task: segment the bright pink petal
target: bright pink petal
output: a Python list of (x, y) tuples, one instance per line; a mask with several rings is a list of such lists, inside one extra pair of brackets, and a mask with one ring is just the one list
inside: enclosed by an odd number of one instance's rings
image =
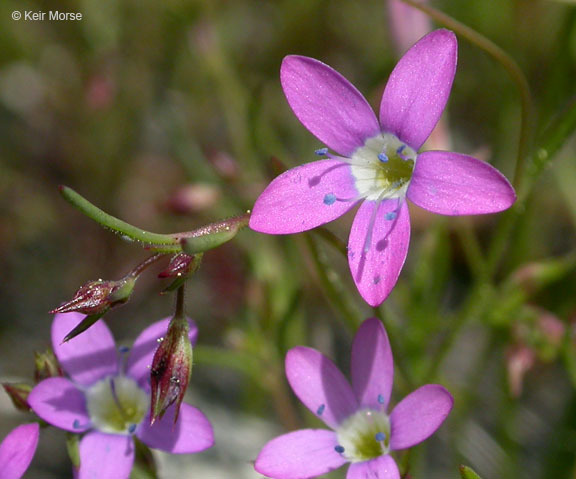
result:
[(39, 427), (37, 423), (20, 425), (11, 431), (5, 438), (0, 445), (0, 479), (17, 479), (21, 478), (28, 468), (35, 454), (38, 442), (39, 434)]
[(72, 382), (65, 378), (49, 378), (42, 381), (35, 386), (28, 397), (28, 403), (35, 413), (44, 420), (52, 425), (70, 432), (82, 432), (87, 430), (91, 426), (89, 416), (86, 407), (86, 402), (84, 393), (77, 388)]
[(300, 56), (288, 56), (282, 61), (281, 72), (281, 81), (287, 100), (295, 114), (305, 127), (325, 145), (344, 156), (348, 156), (359, 147), (364, 145), (366, 139), (376, 135), (380, 132), (378, 121), (371, 107), (362, 95), (346, 78), (326, 64), (311, 58)]
[(299, 346), (288, 351), (285, 362), (287, 378), (294, 392), (306, 407), (330, 427), (336, 428), (340, 422), (357, 410), (358, 403), (348, 382), (341, 372), (332, 361), (314, 349)]
[(250, 226), (253, 230), (270, 234), (285, 234), (296, 233), (308, 230), (331, 221), (342, 215), (355, 205), (355, 201), (358, 195), (354, 185), (354, 180), (349, 165), (343, 162), (335, 160), (321, 160), (299, 166), (287, 171), (273, 180), (267, 187), (257, 200), (253, 208), (250, 220)]
[(357, 213), (351, 229), (348, 245), (348, 257), (350, 270), (359, 292), (366, 302), (372, 306), (378, 306), (387, 298), (397, 281), (407, 254), (410, 236), (409, 212), (405, 202), (398, 208), (398, 200), (387, 200), (380, 203), (372, 201), (364, 201)]
[[(167, 318), (150, 325), (141, 332), (135, 341), (128, 358), (126, 369), (126, 374), (136, 380), (142, 388), (149, 388), (150, 380), (150, 369), (155, 352), (159, 344), (159, 340), (164, 337), (167, 331), (170, 318)], [(189, 319), (189, 337), (192, 344), (195, 345), (197, 339), (198, 329), (195, 323)]]
[(77, 383), (84, 386), (88, 386), (109, 375), (116, 375), (118, 368), (118, 357), (113, 336), (103, 320), (98, 321), (84, 332), (65, 343), (61, 343), (65, 336), (84, 319), (84, 315), (77, 313), (67, 313), (65, 314), (56, 314), (52, 324), (52, 342), (54, 351), (65, 372)]
[(346, 479), (400, 479), (400, 474), (397, 466), (393, 458), (389, 455), (385, 455), (369, 461), (355, 463), (351, 464), (347, 474)]
[(265, 444), (258, 456), (254, 466), (257, 472), (265, 476), (277, 479), (305, 479), (320, 476), (345, 464), (346, 460), (342, 455), (336, 452), (334, 448), (338, 445), (336, 435), (333, 431), (313, 429), (295, 431), (278, 437)]
[(362, 407), (385, 411), (389, 402), (393, 381), (393, 358), (387, 334), (380, 320), (376, 318), (369, 318), (363, 322), (355, 336), (352, 349), (351, 366), (352, 385), (355, 393)]
[(214, 443), (214, 436), (212, 426), (204, 414), (199, 409), (182, 402), (178, 419), (174, 425), (175, 406), (171, 406), (162, 418), (151, 426), (148, 419), (142, 422), (136, 433), (139, 439), (149, 447), (176, 454), (195, 453), (211, 447)]
[(513, 204), (516, 198), (514, 190), (506, 178), (497, 170), (489, 164), (469, 156), (457, 153), (437, 151), (427, 151), (418, 156), (412, 179), (407, 194), (408, 198), (417, 205), (432, 212), (447, 215), (468, 215), (494, 213), (507, 209)]
[(430, 384), (421, 387), (404, 398), (393, 410), (390, 416), (391, 431), (390, 436), (390, 450), (398, 450), (411, 447), (425, 440), (436, 431), (447, 417), (453, 406), (453, 396), (441, 385)]
[(128, 479), (134, 462), (134, 444), (131, 436), (106, 434), (98, 432), (90, 432), (84, 436), (79, 445), (80, 459), (81, 464), (78, 479), (99, 479), (103, 478)]
[(441, 29), (428, 34), (412, 47), (400, 60), (391, 74), (384, 91), (380, 107), (380, 123), (383, 131), (395, 134), (400, 139), (413, 149), (418, 150), (429, 136), (441, 116), (449, 96), (456, 68), (457, 58), (457, 39), (451, 31)]

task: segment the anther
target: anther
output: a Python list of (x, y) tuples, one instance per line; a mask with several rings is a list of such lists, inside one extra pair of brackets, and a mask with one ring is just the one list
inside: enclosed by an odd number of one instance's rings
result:
[(401, 145), (396, 151), (396, 152), (401, 158), (405, 159), (408, 158), (404, 155), (403, 154), (404, 149), (405, 151), (406, 145)]
[(323, 200), (324, 204), (329, 206), (335, 203), (337, 198), (336, 197), (333, 193), (329, 193), (327, 194), (326, 194)]
[(345, 450), (343, 446), (339, 445), (336, 445), (334, 448), (335, 451), (340, 454), (344, 453)]
[(317, 415), (321, 416), (325, 410), (325, 404), (322, 404), (318, 407), (317, 411)]
[(383, 432), (379, 432), (375, 434), (375, 440), (379, 442), (384, 442), (386, 438), (386, 436)]
[(396, 219), (397, 215), (398, 214), (394, 211), (390, 211), (392, 212), (387, 212), (385, 215), (385, 219), (389, 221)]
[(137, 424), (130, 424), (129, 429), (128, 427), (128, 432), (131, 434), (133, 434), (135, 431), (137, 427)]
[(383, 405), (385, 403), (385, 399), (383, 395), (382, 394), (378, 394), (377, 400), (379, 404)]
[(380, 161), (384, 163), (388, 162), (389, 160), (388, 156), (383, 152), (381, 154), (380, 152), (377, 156)]
[(76, 418), (73, 422), (73, 427), (74, 429), (78, 429), (82, 428), (82, 426), (79, 420), (77, 419)]
[(328, 152), (328, 148), (324, 147), (326, 148), (322, 148), (315, 151), (315, 154), (319, 156), (326, 156)]
[(121, 354), (125, 354), (129, 352), (130, 350), (131, 349), (127, 346), (120, 346), (118, 349), (119, 353)]

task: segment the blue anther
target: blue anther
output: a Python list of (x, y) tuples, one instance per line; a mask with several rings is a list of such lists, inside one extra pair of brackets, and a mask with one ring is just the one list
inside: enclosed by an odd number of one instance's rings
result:
[(406, 147), (406, 145), (401, 145), (396, 151), (397, 154), (401, 156), (403, 156), (402, 154)]
[(377, 400), (379, 404), (383, 405), (384, 403), (385, 405), (385, 399), (383, 395), (382, 394), (378, 394)]
[(344, 453), (345, 450), (343, 446), (339, 445), (336, 445), (334, 448), (335, 451), (340, 454)]
[(333, 193), (329, 193), (327, 194), (326, 194), (323, 200), (324, 204), (329, 206), (335, 203), (336, 201), (336, 197)]
[(76, 418), (73, 422), (73, 428), (76, 429), (80, 429), (81, 427), (80, 421), (77, 419)]
[(325, 404), (322, 404), (318, 407), (317, 411), (317, 415), (321, 416), (325, 410)]
[(379, 432), (375, 434), (375, 440), (379, 442), (384, 442), (386, 438), (386, 436), (383, 432)]
[(135, 424), (131, 424), (128, 429), (128, 432), (131, 434), (133, 434), (135, 431), (137, 427), (137, 425)]
[(385, 214), (385, 219), (389, 221), (396, 219), (397, 215), (397, 212), (393, 211), (392, 211)]
[(378, 158), (380, 161), (385, 163), (389, 161), (389, 159), (387, 155), (383, 152), (378, 154)]
[(118, 349), (118, 350), (121, 354), (125, 354), (129, 352), (130, 350), (131, 349), (127, 346), (120, 346)]
[(326, 156), (328, 152), (328, 148), (324, 147), (326, 148), (322, 148), (315, 151), (315, 154), (319, 156)]

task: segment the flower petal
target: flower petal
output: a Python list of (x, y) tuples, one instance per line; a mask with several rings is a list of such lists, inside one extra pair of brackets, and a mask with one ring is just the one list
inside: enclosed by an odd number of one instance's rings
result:
[(128, 479), (134, 462), (134, 444), (131, 436), (106, 434), (98, 432), (90, 432), (84, 436), (79, 445), (80, 461), (81, 462), (78, 479), (92, 479), (103, 478)]
[[(397, 281), (407, 254), (410, 236), (409, 212), (406, 203), (402, 200), (385, 200), (380, 203), (373, 201), (364, 201), (357, 213), (351, 229), (348, 245), (348, 254), (349, 266), (354, 280), (361, 295), (370, 306), (378, 306), (387, 298)], [(399, 208), (398, 201), (403, 201)]]
[(347, 474), (346, 479), (400, 479), (400, 474), (395, 461), (390, 455), (384, 455), (369, 461), (355, 463), (351, 464)]
[[(128, 357), (126, 369), (126, 374), (136, 380), (141, 387), (148, 390), (150, 387), (150, 369), (155, 352), (158, 347), (160, 338), (165, 336), (171, 318), (166, 318), (150, 325), (141, 332), (135, 341)], [(194, 321), (188, 319), (189, 327), (189, 337), (192, 345), (196, 344), (198, 329)]]
[(28, 468), (35, 454), (38, 442), (39, 434), (39, 427), (37, 423), (21, 425), (12, 430), (4, 439), (0, 445), (0, 479), (17, 479), (21, 478)]
[(118, 357), (113, 336), (103, 319), (98, 321), (84, 332), (66, 343), (62, 343), (64, 337), (84, 319), (84, 315), (77, 313), (67, 313), (65, 314), (56, 314), (52, 324), (52, 342), (54, 351), (62, 367), (72, 380), (83, 386), (88, 386), (109, 375), (116, 375), (118, 368)]
[(430, 384), (421, 387), (404, 398), (393, 410), (390, 416), (391, 429), (390, 438), (390, 450), (397, 450), (411, 447), (425, 440), (436, 431), (447, 417), (453, 406), (453, 396), (441, 385)]
[(288, 351), (285, 362), (287, 378), (294, 392), (306, 407), (330, 427), (336, 428), (340, 422), (357, 410), (358, 403), (348, 382), (341, 372), (332, 361), (314, 349), (299, 346)]
[(182, 402), (177, 422), (174, 424), (175, 405), (171, 406), (160, 420), (151, 425), (148, 418), (142, 422), (136, 433), (139, 439), (151, 448), (159, 449), (174, 454), (195, 453), (211, 447), (214, 443), (214, 436), (211, 424), (204, 414), (199, 409)]
[(361, 406), (378, 410), (386, 410), (390, 398), (393, 381), (393, 358), (387, 334), (380, 320), (376, 318), (369, 318), (363, 322), (355, 336), (352, 348), (351, 365), (352, 386)]
[(257, 472), (263, 475), (277, 479), (305, 479), (319, 476), (340, 467), (346, 463), (346, 459), (334, 450), (337, 445), (337, 436), (333, 431), (317, 429), (305, 429), (282, 435), (268, 442), (259, 453), (254, 466)]
[(514, 190), (508, 181), (499, 171), (489, 164), (472, 157), (458, 153), (437, 151), (427, 151), (418, 156), (412, 179), (407, 194), (408, 198), (417, 205), (432, 212), (447, 215), (468, 215), (494, 213), (507, 209), (513, 204), (516, 198)]
[(449, 96), (456, 69), (457, 57), (457, 38), (451, 31), (440, 29), (432, 32), (421, 39), (402, 57), (392, 72), (384, 91), (380, 107), (380, 123), (383, 131), (395, 134), (400, 139), (415, 150), (420, 148), (433, 130), (443, 111)]
[(299, 166), (287, 171), (273, 180), (259, 197), (254, 205), (250, 220), (250, 226), (253, 230), (270, 234), (287, 234), (305, 231), (334, 220), (352, 208), (358, 195), (354, 185), (354, 179), (349, 165), (341, 161), (335, 160), (321, 160)]
[(312, 58), (292, 55), (285, 57), (282, 63), (280, 77), (285, 95), (293, 111), (303, 125), (325, 145), (344, 156), (348, 156), (356, 149), (364, 144), (367, 138), (374, 136), (380, 132), (378, 121), (371, 107), (363, 96), (346, 78), (329, 66)]
[(85, 431), (91, 426), (89, 416), (86, 407), (86, 402), (84, 393), (77, 388), (72, 382), (65, 378), (49, 378), (38, 383), (33, 389), (28, 398), (28, 402), (33, 411), (44, 420), (52, 425), (67, 431), (79, 433)]

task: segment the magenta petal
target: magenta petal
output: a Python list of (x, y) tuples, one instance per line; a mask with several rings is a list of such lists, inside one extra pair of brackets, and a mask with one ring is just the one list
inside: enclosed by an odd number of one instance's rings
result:
[[(410, 236), (409, 211), (404, 201), (398, 210), (398, 200), (387, 200), (380, 203), (372, 201), (365, 201), (358, 210), (351, 229), (348, 245), (348, 257), (350, 270), (359, 292), (366, 302), (372, 306), (378, 306), (387, 298), (397, 281), (407, 254)], [(374, 218), (373, 214), (375, 208), (379, 208)]]
[(79, 449), (81, 466), (77, 479), (115, 478), (113, 479), (128, 479), (134, 462), (134, 444), (131, 436), (106, 434), (98, 432), (90, 432), (84, 436), (80, 443)]
[(287, 378), (294, 392), (306, 407), (330, 427), (336, 428), (340, 422), (357, 410), (358, 403), (348, 382), (341, 372), (332, 361), (314, 349), (303, 347), (294, 347), (287, 353), (285, 362)]
[(160, 420), (151, 425), (148, 418), (140, 424), (136, 433), (137, 437), (149, 447), (176, 454), (195, 453), (211, 447), (214, 443), (214, 436), (212, 426), (204, 414), (199, 409), (182, 402), (178, 419), (174, 425), (175, 406), (171, 406)]
[(368, 408), (385, 411), (389, 402), (393, 381), (393, 358), (387, 334), (380, 320), (372, 317), (363, 322), (355, 336), (352, 348), (351, 365), (352, 386), (361, 406)]
[(400, 474), (396, 463), (392, 457), (388, 455), (385, 455), (369, 461), (355, 463), (351, 464), (347, 474), (346, 479), (400, 479)]
[(364, 97), (346, 78), (326, 64), (311, 58), (300, 56), (288, 56), (282, 61), (281, 72), (281, 81), (287, 100), (295, 114), (305, 127), (325, 145), (344, 156), (348, 156), (356, 149), (364, 144), (367, 138), (374, 136), (380, 132), (378, 121), (372, 109)]
[(390, 416), (391, 429), (390, 450), (398, 450), (411, 447), (425, 440), (436, 431), (447, 417), (453, 406), (453, 396), (441, 385), (430, 384), (421, 387), (404, 398), (393, 410)]
[(39, 427), (37, 423), (20, 425), (11, 431), (4, 439), (0, 445), (0, 479), (17, 479), (21, 478), (28, 468), (35, 454), (38, 442), (39, 434)]
[(72, 380), (83, 386), (88, 386), (109, 375), (116, 375), (118, 368), (118, 358), (114, 339), (112, 334), (103, 320), (98, 321), (84, 332), (67, 342), (62, 343), (63, 338), (84, 319), (84, 315), (77, 313), (68, 313), (64, 314), (56, 314), (52, 323), (52, 342), (54, 351), (62, 367)]
[(358, 195), (354, 185), (354, 179), (349, 165), (343, 162), (335, 160), (321, 160), (296, 167), (287, 171), (273, 180), (267, 187), (257, 200), (253, 208), (250, 220), (250, 226), (253, 230), (270, 234), (287, 234), (305, 231), (334, 220), (352, 208)]
[(423, 153), (418, 156), (412, 179), (407, 194), (408, 198), (417, 205), (432, 212), (447, 215), (469, 215), (499, 212), (508, 208), (513, 204), (516, 198), (514, 190), (506, 178), (497, 170), (489, 164), (469, 156), (451, 152), (429, 151)]
[[(140, 386), (146, 389), (149, 388), (150, 380), (150, 369), (155, 352), (159, 344), (159, 339), (165, 336), (171, 318), (167, 318), (150, 325), (141, 332), (135, 341), (129, 355), (126, 368), (126, 374), (136, 380)], [(198, 329), (194, 321), (188, 319), (189, 327), (189, 337), (192, 344), (196, 344)]]
[(337, 436), (333, 431), (313, 429), (305, 429), (282, 435), (268, 442), (259, 453), (254, 466), (257, 472), (265, 476), (277, 479), (305, 479), (319, 476), (340, 467), (346, 463), (346, 459), (334, 450), (337, 445)]
[(455, 35), (447, 30), (440, 29), (432, 32), (421, 39), (401, 58), (391, 74), (383, 94), (380, 107), (380, 122), (383, 131), (395, 134), (400, 139), (415, 150), (420, 148), (433, 130), (444, 109), (450, 93), (457, 63), (457, 41)]
[(49, 378), (38, 383), (31, 392), (28, 398), (28, 403), (35, 413), (44, 420), (52, 425), (70, 432), (82, 432), (87, 430), (91, 426), (89, 416), (86, 407), (86, 402), (84, 393), (77, 388), (72, 382), (65, 378)]

